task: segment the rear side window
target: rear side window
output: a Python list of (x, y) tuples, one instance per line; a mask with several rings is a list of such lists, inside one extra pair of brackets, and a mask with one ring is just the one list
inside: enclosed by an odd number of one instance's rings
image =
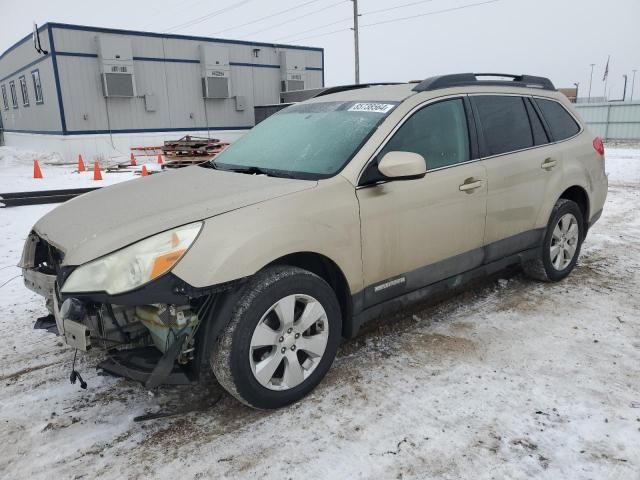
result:
[(534, 100), (539, 107), (553, 137), (554, 141), (559, 141), (573, 136), (579, 132), (580, 128), (573, 118), (559, 102), (537, 98)]
[(477, 110), (489, 155), (495, 155), (533, 147), (533, 137), (523, 97), (513, 96), (481, 95), (472, 97)]
[(525, 103), (529, 117), (530, 123), (535, 145), (543, 145), (549, 143), (549, 140), (538, 114), (529, 100), (525, 100)]
[(429, 105), (412, 115), (398, 130), (381, 151), (378, 158), (391, 151), (401, 151), (417, 153), (425, 158), (428, 170), (454, 165), (470, 160), (469, 137), (464, 106), (462, 99), (453, 99)]

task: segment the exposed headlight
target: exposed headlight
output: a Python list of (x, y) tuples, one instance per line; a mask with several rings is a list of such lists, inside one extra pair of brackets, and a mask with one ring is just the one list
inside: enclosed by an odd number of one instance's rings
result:
[(197, 222), (158, 234), (85, 264), (74, 270), (62, 287), (62, 292), (68, 293), (105, 291), (109, 294), (118, 294), (134, 289), (158, 277), (172, 269), (182, 257), (197, 236), (202, 226), (202, 222)]

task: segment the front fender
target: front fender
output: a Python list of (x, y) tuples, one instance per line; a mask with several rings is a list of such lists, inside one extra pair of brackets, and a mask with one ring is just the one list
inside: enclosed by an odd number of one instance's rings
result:
[(251, 276), (266, 265), (283, 256), (300, 252), (312, 252), (322, 254), (336, 263), (343, 272), (351, 291), (359, 291), (363, 288), (362, 281), (361, 249), (358, 205), (353, 185), (339, 176), (320, 182), (316, 188), (232, 211), (206, 220), (202, 230), (196, 242), (173, 270), (174, 274), (194, 287), (201, 288)]

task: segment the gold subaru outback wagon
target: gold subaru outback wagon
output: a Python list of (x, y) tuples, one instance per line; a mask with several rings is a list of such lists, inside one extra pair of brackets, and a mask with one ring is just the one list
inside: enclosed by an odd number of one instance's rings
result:
[(582, 123), (565, 97), (546, 78), (522, 75), (455, 74), (429, 78), (419, 83), (339, 87), (289, 107), (263, 121), (209, 163), (101, 189), (65, 203), (38, 221), (27, 239), (21, 261), (26, 286), (46, 297), (51, 325), (75, 349), (105, 348), (111, 355), (100, 366), (108, 372), (138, 380), (150, 388), (160, 384), (197, 382), (209, 366), (222, 386), (240, 401), (255, 408), (278, 408), (302, 398), (320, 382), (332, 364), (341, 337), (351, 338), (370, 319), (447, 289), (513, 265), (521, 265), (528, 275), (543, 281), (560, 281), (572, 271), (589, 228), (600, 217), (607, 192), (603, 144)]

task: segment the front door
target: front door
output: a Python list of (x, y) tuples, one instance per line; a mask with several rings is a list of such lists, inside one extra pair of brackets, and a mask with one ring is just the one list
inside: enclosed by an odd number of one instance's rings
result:
[(414, 290), (473, 268), (481, 264), (483, 258), (482, 245), (485, 225), (487, 182), (485, 169), (481, 162), (472, 160), (470, 138), (465, 107), (462, 97), (429, 104), (414, 113), (396, 132), (376, 157), (375, 161), (391, 151), (406, 151), (422, 154), (427, 161), (427, 174), (421, 179), (394, 181), (358, 188), (357, 193), (360, 207), (363, 265), (365, 285), (365, 307)]

